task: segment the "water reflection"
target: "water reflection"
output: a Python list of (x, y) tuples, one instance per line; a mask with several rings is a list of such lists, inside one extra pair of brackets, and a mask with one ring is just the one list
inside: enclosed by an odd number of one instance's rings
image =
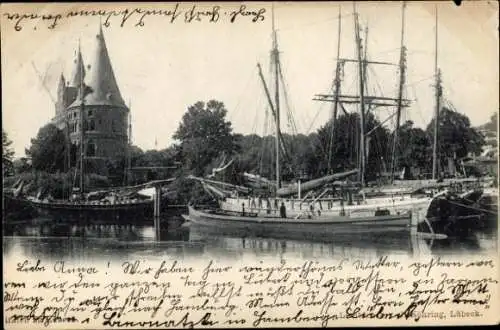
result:
[(466, 239), (433, 240), (416, 238), (409, 235), (394, 236), (380, 235), (345, 235), (341, 236), (325, 235), (319, 240), (305, 240), (300, 237), (290, 237), (286, 232), (272, 237), (263, 237), (262, 233), (236, 231), (225, 228), (210, 228), (183, 224), (179, 218), (172, 218), (163, 222), (158, 239), (152, 226), (116, 225), (90, 225), (86, 226), (58, 224), (45, 221), (34, 221), (31, 225), (13, 226), (4, 226), (4, 258), (12, 258), (22, 256), (52, 260), (65, 259), (76, 261), (140, 259), (187, 258), (218, 258), (241, 259), (247, 257), (259, 257), (268, 256), (273, 257), (311, 259), (354, 258), (369, 258), (388, 254), (412, 257), (424, 257), (432, 255), (452, 255), (469, 253), (487, 255), (497, 252), (497, 239), (496, 233), (473, 235)]

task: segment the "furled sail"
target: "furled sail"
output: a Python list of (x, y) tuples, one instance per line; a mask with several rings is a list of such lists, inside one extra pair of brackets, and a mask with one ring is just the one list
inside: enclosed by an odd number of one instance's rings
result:
[(202, 186), (206, 192), (215, 197), (219, 198), (223, 198), (227, 197), (231, 195), (231, 193), (222, 189), (215, 187), (205, 182), (202, 182)]
[[(235, 190), (242, 193), (249, 193), (250, 189), (249, 188), (231, 184), (224, 182), (212, 180), (210, 180), (198, 177), (191, 175), (190, 175), (186, 178), (196, 180), (202, 183), (209, 184), (213, 187), (213, 186), (217, 185), (222, 187), (226, 187), (234, 191)], [(220, 190), (223, 188), (216, 188)], [(226, 191), (228, 191), (227, 188)]]
[(274, 185), (275, 183), (261, 176), (252, 174), (246, 172), (243, 174), (245, 178), (251, 186), (259, 188), (266, 188)]
[[(321, 187), (321, 186), (336, 180), (343, 178), (345, 178), (358, 173), (358, 169), (349, 171), (338, 173), (326, 176), (316, 179), (301, 183), (300, 190), (301, 188), (301, 192), (305, 192)], [(281, 188), (277, 190), (277, 196), (283, 197), (297, 194), (299, 189), (298, 183), (293, 185), (286, 187)]]
[(233, 163), (233, 160), (230, 160), (227, 164), (221, 163), (221, 165), (219, 167), (215, 168), (212, 169), (212, 173), (206, 177), (210, 178), (214, 178), (217, 173), (224, 171)]

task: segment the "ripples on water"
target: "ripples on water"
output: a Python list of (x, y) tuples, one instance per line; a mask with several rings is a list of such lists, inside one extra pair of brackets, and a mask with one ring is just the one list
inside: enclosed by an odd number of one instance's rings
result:
[(143, 259), (152, 260), (166, 258), (192, 259), (207, 258), (243, 259), (249, 257), (318, 258), (322, 259), (343, 258), (369, 258), (388, 254), (412, 257), (465, 254), (488, 255), (497, 251), (497, 240), (496, 229), (489, 233), (474, 233), (467, 238), (438, 240), (421, 239), (405, 235), (401, 237), (334, 235), (320, 242), (313, 238), (295, 237), (289, 237), (285, 231), (281, 238), (265, 238), (251, 232), (231, 231), (227, 229), (215, 229), (183, 224), (179, 218), (172, 218), (164, 223), (158, 240), (153, 226), (113, 225), (91, 225), (85, 226), (56, 224), (49, 222), (34, 225), (4, 226), (4, 258), (14, 258), (22, 256), (33, 258), (42, 258), (47, 260), (66, 259), (77, 261)]

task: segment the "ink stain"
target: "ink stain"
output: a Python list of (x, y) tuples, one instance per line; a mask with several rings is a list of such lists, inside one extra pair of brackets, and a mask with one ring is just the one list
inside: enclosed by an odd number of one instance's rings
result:
[(454, 3), (458, 6), (460, 6), (462, 2), (462, 0), (453, 0)]

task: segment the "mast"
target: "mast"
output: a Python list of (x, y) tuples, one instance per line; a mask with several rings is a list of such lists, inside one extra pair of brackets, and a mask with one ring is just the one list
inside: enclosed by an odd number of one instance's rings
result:
[(434, 128), (433, 151), (433, 159), (432, 178), (433, 180), (437, 179), (439, 175), (438, 172), (439, 162), (438, 164), (439, 156), (439, 147), (438, 143), (439, 139), (438, 135), (439, 133), (439, 117), (440, 109), (441, 87), (441, 75), (440, 71), (438, 67), (438, 9), (436, 4), (435, 8), (436, 12), (435, 13), (435, 80), (435, 115)]
[(354, 8), (354, 21), (355, 27), (356, 49), (358, 66), (359, 82), (360, 104), (360, 174), (359, 172), (361, 186), (364, 187), (365, 183), (365, 177), (364, 179), (365, 171), (365, 132), (364, 134), (365, 126), (365, 117), (364, 119), (365, 111), (364, 88), (364, 66), (362, 56), (362, 41), (360, 35), (360, 30), (358, 13), (356, 11), (356, 6), (357, 5), (353, 4)]
[(131, 180), (130, 181), (131, 171), (131, 156), (132, 138), (132, 134), (131, 113), (131, 102), (129, 99), (129, 106), (128, 127), (128, 131), (127, 138), (128, 136), (127, 146), (126, 157), (127, 157), (126, 161), (125, 182), (126, 185), (129, 185)]
[(331, 121), (332, 133), (331, 135), (330, 146), (328, 154), (328, 173), (331, 169), (331, 162), (333, 145), (335, 142), (335, 134), (336, 136), (335, 124), (338, 110), (338, 106), (341, 82), (340, 78), (341, 72), (341, 68), (342, 64), (340, 60), (341, 31), (341, 7), (339, 4), (338, 21), (338, 31), (337, 54), (337, 58), (336, 71), (334, 83), (335, 92), (333, 110), (332, 108)]
[(272, 61), (274, 66), (275, 82), (275, 116), (276, 134), (275, 138), (276, 156), (276, 184), (278, 190), (281, 186), (280, 163), (280, 155), (279, 151), (280, 147), (280, 112), (279, 89), (279, 54), (277, 40), (277, 36), (275, 28), (274, 13), (274, 3), (272, 6), (272, 36), (273, 42), (272, 57)]
[[(84, 93), (84, 89), (83, 66), (80, 66), (80, 92), (81, 103), (80, 106), (80, 165), (79, 182), (80, 194), (84, 194), (84, 173), (85, 143), (85, 115), (84, 108), (85, 110), (84, 101), (85, 96)], [(80, 47), (79, 43), (79, 53), (81, 53)]]
[[(68, 178), (72, 178), (69, 175), (71, 167), (71, 141), (69, 127), (69, 123), (68, 116), (65, 116), (65, 131), (64, 129), (66, 140), (65, 160), (65, 164), (66, 170), (65, 172)], [(63, 191), (63, 199), (66, 192), (68, 193), (68, 200), (71, 195), (72, 184), (70, 179), (68, 182), (68, 187), (65, 185), (67, 180), (65, 179), (63, 182), (65, 186), (64, 186)]]
[[(363, 62), (363, 81), (364, 89), (367, 96), (368, 93), (367, 75), (368, 57), (367, 49), (368, 45), (368, 26), (366, 26), (364, 31), (365, 31), (364, 49)], [(370, 110), (370, 106), (366, 111), (367, 112)]]
[(402, 5), (401, 45), (399, 66), (400, 74), (398, 96), (397, 103), (396, 122), (396, 126), (394, 132), (393, 144), (392, 149), (391, 174), (391, 182), (395, 181), (394, 180), (394, 176), (397, 165), (397, 144), (398, 136), (400, 125), (402, 105), (404, 88), (406, 71), (406, 49), (404, 45), (405, 11), (406, 4), (404, 1)]

